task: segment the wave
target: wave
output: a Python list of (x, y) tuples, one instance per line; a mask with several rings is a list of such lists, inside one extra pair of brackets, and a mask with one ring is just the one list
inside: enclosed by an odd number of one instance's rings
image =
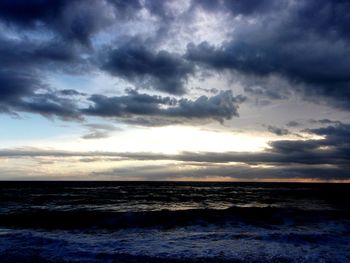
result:
[(317, 221), (346, 219), (350, 219), (350, 210), (308, 210), (268, 207), (233, 207), (226, 209), (196, 209), (172, 211), (168, 210), (140, 212), (117, 212), (95, 211), (79, 210), (65, 211), (35, 210), (4, 214), (0, 214), (0, 226), (20, 228), (66, 229), (102, 228), (111, 229), (117, 229), (141, 227), (160, 227), (169, 228), (178, 226), (216, 224), (238, 224), (242, 223), (258, 225), (299, 224), (311, 223)]

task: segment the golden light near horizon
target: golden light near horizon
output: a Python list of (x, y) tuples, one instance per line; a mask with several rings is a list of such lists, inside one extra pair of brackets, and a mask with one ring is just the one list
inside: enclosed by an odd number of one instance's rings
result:
[(103, 145), (101, 142), (96, 142), (96, 146), (106, 151), (119, 151), (121, 150), (130, 152), (159, 152), (169, 154), (174, 154), (185, 151), (208, 152), (223, 152), (227, 151), (248, 152), (260, 151), (267, 147), (268, 138), (261, 136), (228, 132), (204, 130), (195, 127), (177, 126), (169, 126), (165, 127), (158, 127), (147, 129), (141, 129), (130, 131), (124, 134), (117, 134), (103, 141)]

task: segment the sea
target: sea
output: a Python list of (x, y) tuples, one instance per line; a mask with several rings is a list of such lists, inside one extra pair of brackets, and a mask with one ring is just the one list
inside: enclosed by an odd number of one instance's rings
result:
[(345, 263), (350, 261), (350, 184), (280, 183), (141, 182), (63, 182), (0, 182), (0, 262), (163, 262), (169, 263), (182, 262), (272, 262)]

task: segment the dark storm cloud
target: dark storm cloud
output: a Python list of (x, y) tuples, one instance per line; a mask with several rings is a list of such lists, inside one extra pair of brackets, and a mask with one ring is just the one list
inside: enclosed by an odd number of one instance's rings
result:
[(56, 116), (62, 119), (82, 119), (76, 108), (75, 102), (69, 99), (59, 96), (47, 89), (46, 85), (34, 74), (28, 73), (9, 71), (0, 71), (0, 97), (1, 111), (14, 114), (17, 112), (29, 112), (39, 114), (48, 117)]
[[(88, 68), (94, 71), (103, 70), (116, 77), (122, 78), (134, 84), (136, 88), (144, 88), (176, 95), (184, 95), (188, 90), (187, 84), (190, 77), (195, 77), (202, 67), (215, 71), (231, 71), (245, 76), (247, 80), (244, 89), (247, 94), (261, 98), (261, 104), (268, 104), (269, 100), (286, 99), (293, 91), (316, 103), (325, 102), (341, 109), (350, 109), (350, 77), (349, 70), (350, 60), (349, 43), (350, 39), (349, 24), (350, 2), (319, 0), (299, 1), (251, 0), (247, 1), (229, 0), (214, 1), (204, 0), (192, 0), (186, 14), (178, 16), (173, 1), (70, 0), (49, 1), (45, 0), (2, 0), (0, 4), (0, 24), (9, 32), (0, 34), (0, 112), (27, 111), (51, 116), (74, 117), (85, 114), (100, 116), (137, 116), (140, 122), (153, 123), (147, 116), (196, 118), (228, 119), (238, 115), (236, 105), (243, 99), (225, 100), (224, 95), (201, 98), (197, 100), (176, 99), (176, 105), (169, 105), (160, 99), (152, 102), (130, 102), (135, 99), (130, 94), (123, 97), (107, 97), (96, 92), (87, 101), (82, 97), (83, 103), (91, 103), (91, 107), (80, 111), (77, 96), (86, 96), (83, 92), (72, 90), (58, 91), (53, 87), (49, 87), (44, 78), (45, 72), (66, 72), (84, 74)], [(229, 13), (227, 27), (235, 26), (230, 39), (215, 45), (210, 43), (211, 39), (198, 44), (189, 43), (185, 54), (175, 53), (164, 45), (149, 44), (159, 41), (161, 32), (167, 32), (166, 37), (176, 38), (179, 28), (190, 26), (196, 12), (207, 12), (216, 14)], [(138, 22), (138, 14), (151, 15), (158, 29), (157, 36), (139, 36), (132, 33), (121, 40), (112, 41), (114, 46), (94, 44), (99, 33), (109, 33), (108, 26)], [(289, 87), (272, 86), (263, 79), (275, 74), (289, 82)], [(176, 20), (176, 27), (171, 27), (171, 23)]]
[[(348, 107), (347, 103), (344, 98), (348, 99), (350, 96), (350, 76), (348, 72), (348, 65), (350, 65), (350, 55), (347, 49), (344, 45), (342, 50), (334, 51), (331, 43), (327, 43), (327, 45), (320, 50), (315, 38), (312, 42), (307, 43), (308, 40), (300, 40), (299, 47), (293, 47), (293, 44), (283, 43), (277, 44), (272, 38), (270, 43), (261, 43), (257, 42), (249, 43), (243, 43), (232, 42), (219, 48), (212, 46), (205, 42), (197, 46), (189, 45), (187, 56), (190, 60), (207, 65), (218, 70), (229, 69), (233, 69), (247, 74), (261, 76), (267, 76), (270, 74), (278, 74), (288, 77), (290, 81), (298, 83), (303, 82), (309, 85), (302, 91), (304, 95), (309, 96), (313, 95), (328, 96), (334, 99), (339, 99), (340, 106)], [(280, 99), (281, 96), (273, 91), (266, 93), (272, 99)], [(279, 49), (273, 49), (273, 45), (279, 46)]]
[(0, 70), (0, 101), (4, 102), (7, 101), (12, 102), (18, 97), (30, 94), (34, 91), (42, 87), (41, 82), (34, 75), (27, 72), (15, 72), (11, 70)]
[(16, 112), (27, 112), (39, 114), (48, 117), (57, 116), (62, 119), (81, 119), (80, 115), (76, 109), (75, 103), (71, 100), (60, 97), (49, 91), (40, 92), (40, 90), (45, 90), (46, 87), (41, 82), (32, 75), (18, 72), (15, 73), (11, 72), (0, 72), (0, 102), (2, 111), (8, 113), (16, 114)]
[[(293, 5), (292, 1), (283, 12), (276, 12), (274, 17), (260, 13), (255, 16), (257, 23), (249, 26), (244, 30), (239, 31), (232, 41), (225, 42), (220, 46), (214, 46), (206, 42), (196, 45), (192, 44), (188, 45), (187, 58), (192, 61), (217, 70), (234, 70), (252, 77), (263, 77), (276, 74), (288, 79), (296, 91), (300, 93), (308, 99), (315, 100), (322, 99), (337, 107), (350, 109), (350, 76), (348, 68), (350, 64), (349, 41), (350, 32), (348, 28), (350, 5), (349, 1), (297, 1)], [(276, 97), (273, 92), (271, 98)], [(269, 86), (264, 88), (269, 91)]]
[(197, 99), (193, 101), (186, 99), (182, 99), (178, 101), (178, 107), (174, 107), (169, 109), (166, 113), (166, 115), (171, 116), (183, 116), (187, 118), (212, 118), (223, 122), (224, 118), (228, 120), (235, 116), (238, 117), (238, 105), (245, 101), (245, 97), (239, 95), (239, 96), (234, 97), (232, 91), (223, 91), (211, 97), (202, 96)]
[(240, 96), (233, 97), (232, 91), (223, 91), (213, 97), (202, 96), (195, 100), (183, 99), (178, 100), (170, 97), (153, 96), (145, 94), (140, 94), (135, 91), (130, 91), (128, 95), (116, 97), (108, 97), (100, 95), (93, 95), (88, 99), (94, 104), (83, 110), (84, 114), (97, 116), (110, 117), (130, 117), (134, 115), (156, 116), (180, 118), (191, 119), (214, 119), (221, 122), (230, 119), (235, 116), (238, 116), (238, 105), (245, 100)]
[(297, 127), (301, 125), (302, 124), (296, 121), (288, 121), (290, 122), (286, 123), (286, 126), (291, 127)]
[(83, 44), (89, 44), (91, 35), (96, 32), (108, 24), (109, 18), (104, 15), (107, 9), (103, 1), (90, 0), (86, 1), (71, 0), (73, 1), (61, 0), (54, 1), (46, 0), (19, 0), (11, 1), (5, 0), (0, 2), (0, 19), (6, 23), (22, 29), (35, 28), (33, 29), (42, 28), (50, 30), (59, 36), (69, 41), (76, 41)]
[(63, 96), (86, 96), (87, 94), (79, 92), (75, 90), (71, 89), (63, 89), (65, 90), (61, 90), (57, 91), (57, 93)]
[[(164, 120), (156, 122), (148, 117), (155, 116), (164, 116), (191, 119), (216, 119), (221, 121), (238, 115), (237, 106), (243, 99), (239, 97), (233, 97), (229, 91), (210, 98), (204, 96), (194, 101), (183, 99), (172, 99), (168, 97), (152, 96), (145, 94), (140, 94), (130, 91), (127, 95), (119, 97), (108, 97), (98, 94), (90, 96), (88, 100), (94, 104), (90, 108), (81, 110), (79, 106), (77, 96), (86, 102), (87, 94), (71, 89), (55, 90), (46, 83), (42, 71), (49, 70), (60, 72), (65, 71), (76, 73), (82, 72), (81, 68), (84, 67), (84, 60), (80, 59), (77, 47), (58, 42), (53, 45), (49, 43), (40, 43), (29, 41), (0, 38), (0, 55), (2, 59), (0, 63), (0, 92), (1, 112), (14, 113), (18, 111), (35, 113), (50, 117), (56, 116), (62, 119), (82, 119), (84, 114), (106, 117), (115, 117), (144, 116), (143, 121), (156, 125), (165, 124)], [(150, 77), (151, 86), (161, 90), (166, 90), (170, 93), (182, 93), (188, 73), (192, 72), (192, 67), (180, 57), (166, 52), (154, 53), (142, 49), (120, 54), (122, 61), (114, 60), (113, 71), (118, 71), (128, 78), (136, 78), (143, 81)], [(129, 124), (138, 120), (138, 125), (143, 125), (139, 119), (134, 118), (129, 120)], [(99, 131), (96, 137), (107, 136)], [(132, 53), (135, 57), (129, 57)], [(163, 110), (164, 106), (169, 108)]]
[(274, 126), (270, 125), (268, 125), (267, 128), (268, 131), (276, 135), (277, 135), (281, 136), (290, 134), (290, 131), (287, 129)]
[[(87, 51), (76, 44), (90, 45), (90, 41), (93, 34), (99, 31), (110, 22), (111, 16), (118, 15), (118, 19), (128, 19), (127, 13), (132, 14), (142, 6), (136, 1), (96, 1), (92, 0), (84, 1), (77, 0), (69, 1), (60, 0), (56, 1), (37, 0), (25, 1), (18, 0), (10, 1), (0, 1), (0, 19), (6, 26), (11, 27), (18, 34), (15, 38), (0, 34), (0, 90), (1, 112), (15, 113), (17, 111), (25, 111), (48, 116), (57, 116), (64, 119), (71, 118), (81, 118), (75, 96), (85, 96), (85, 94), (72, 89), (58, 91), (48, 85), (44, 77), (46, 71), (79, 74), (87, 71), (88, 63), (82, 58)], [(164, 51), (154, 56), (154, 64), (148, 65), (161, 67), (150, 73), (145, 69), (144, 74), (156, 75), (162, 68), (165, 72), (159, 74), (170, 74), (169, 79), (162, 76), (155, 77), (152, 81), (161, 89), (168, 89), (174, 93), (182, 92), (184, 79), (181, 75), (181, 66), (176, 68), (176, 63), (181, 59)], [(45, 38), (37, 37), (32, 39), (23, 33), (30, 30), (35, 30), (39, 35), (46, 34)], [(49, 34), (44, 30), (49, 30)]]
[(301, 1), (293, 14), (294, 22), (296, 27), (303, 28), (308, 30), (319, 35), (326, 34), (330, 37), (338, 37), (345, 38), (349, 39), (350, 35), (348, 25), (350, 22), (349, 11), (350, 13), (350, 2), (347, 0), (334, 1), (322, 0), (312, 0), (308, 1)]
[(0, 103), (3, 112), (14, 113), (18, 111), (36, 113), (49, 117), (54, 116), (58, 116), (63, 119), (80, 119), (78, 112), (75, 109), (75, 104), (70, 100), (57, 96), (48, 90), (46, 90), (46, 86), (42, 83), (40, 79), (37, 79), (35, 75), (28, 73), (8, 71), (0, 71)]
[(288, 1), (282, 0), (278, 1), (272, 0), (248, 0), (244, 1), (236, 0), (220, 0), (216, 1), (206, 0), (192, 0), (192, 8), (196, 8), (201, 7), (207, 12), (219, 12), (217, 11), (225, 12), (229, 12), (235, 15), (244, 15), (246, 16), (267, 13), (265, 12), (270, 12), (277, 9), (278, 10), (286, 6)]
[(57, 116), (64, 119), (80, 118), (75, 108), (75, 103), (68, 98), (61, 98), (67, 95), (67, 91), (63, 91), (63, 93), (52, 91), (45, 81), (41, 70), (52, 70), (65, 71), (76, 67), (79, 59), (75, 53), (75, 48), (62, 43), (46, 42), (38, 42), (26, 40), (15, 39), (11, 39), (0, 36), (0, 99), (1, 107), (3, 112), (14, 113), (18, 111), (35, 113), (47, 116)]
[(322, 136), (325, 136), (325, 141), (327, 145), (334, 146), (350, 146), (350, 125), (341, 123), (337, 125), (311, 129), (307, 129), (308, 132)]
[(111, 50), (107, 56), (107, 61), (104, 63), (103, 68), (104, 69), (112, 74), (126, 79), (141, 85), (147, 88), (151, 88), (173, 94), (181, 94), (185, 93), (185, 87), (189, 74), (193, 73), (193, 65), (185, 60), (180, 56), (166, 51), (153, 52), (142, 45), (131, 43), (131, 44)]
[(113, 117), (126, 116), (134, 114), (139, 115), (155, 115), (160, 110), (160, 106), (163, 105), (168, 106), (177, 102), (169, 97), (153, 96), (146, 94), (140, 94), (136, 91), (130, 91), (127, 95), (116, 97), (109, 97), (101, 95), (93, 95), (88, 99), (94, 104), (88, 108), (84, 110), (84, 113), (98, 116)]
[(75, 47), (62, 42), (50, 41), (33, 41), (25, 39), (12, 39), (4, 37), (0, 35), (0, 57), (1, 55), (0, 67), (7, 69), (19, 69), (28, 68), (32, 69), (38, 67), (38, 68), (53, 69), (53, 66), (63, 68), (63, 66), (68, 68), (73, 66), (79, 59)]
[(0, 14), (2, 19), (10, 23), (20, 24), (23, 26), (35, 26), (35, 22), (50, 20), (63, 10), (67, 3), (72, 2), (65, 0), (49, 1), (41, 0), (33, 0), (29, 1), (23, 0), (4, 0), (0, 2)]
[(151, 14), (159, 19), (161, 26), (168, 27), (168, 22), (174, 18), (174, 15), (168, 4), (172, 1), (152, 0), (141, 1), (139, 0), (131, 0), (127, 1), (117, 0), (57, 0), (53, 1), (47, 0), (16, 0), (12, 1), (6, 0), (0, 1), (0, 21), (20, 29), (44, 29), (49, 30), (66, 41), (77, 42), (86, 45), (90, 45), (91, 39), (94, 35), (114, 23), (125, 22), (131, 21), (137, 17), (138, 13), (146, 10)]
[[(133, 18), (135, 15), (137, 11), (141, 10), (144, 6), (143, 1), (139, 0), (131, 0), (127, 1), (121, 0), (108, 0), (108, 4), (109, 2), (114, 8), (113, 10), (118, 18), (129, 19)], [(156, 0), (155, 1), (151, 1), (157, 3), (160, 1)]]
[(324, 119), (316, 120), (312, 119), (311, 121), (310, 119), (310, 123), (315, 124), (322, 124), (329, 125), (338, 124), (342, 124), (341, 122), (336, 120)]
[(17, 110), (27, 112), (40, 114), (46, 117), (51, 117), (55, 116), (60, 118), (64, 120), (73, 120), (71, 119), (78, 120), (82, 120), (82, 118), (78, 111), (77, 111), (75, 103), (71, 100), (56, 96), (55, 94), (49, 93), (42, 94), (33, 94), (32, 96), (25, 98), (19, 100), (11, 106)]
[(9, 70), (0, 70), (0, 103), (3, 112), (12, 113), (19, 111), (37, 113), (48, 117), (55, 116), (65, 119), (75, 119), (79, 118), (79, 114), (75, 109), (75, 104), (71, 101), (57, 96), (46, 89), (46, 87), (36, 75), (29, 72), (16, 72)]

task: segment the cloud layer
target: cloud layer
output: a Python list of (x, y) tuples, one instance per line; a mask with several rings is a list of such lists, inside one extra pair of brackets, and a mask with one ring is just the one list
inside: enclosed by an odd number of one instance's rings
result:
[[(146, 165), (130, 166), (104, 171), (90, 171), (94, 174), (122, 176), (126, 179), (137, 177), (149, 179), (159, 179), (163, 178), (175, 180), (179, 178), (190, 177), (194, 178), (213, 177), (229, 177), (233, 179), (250, 180), (281, 178), (335, 180), (350, 180), (349, 166), (350, 160), (350, 124), (340, 124), (307, 130), (310, 134), (323, 136), (323, 139), (296, 140), (278, 140), (270, 143), (270, 148), (262, 152), (184, 152), (172, 155), (159, 153), (111, 152), (74, 152), (54, 150), (28, 149), (4, 149), (0, 151), (0, 158), (43, 158), (47, 157), (60, 159), (78, 157), (84, 162), (98, 162), (102, 160), (107, 160), (115, 162), (129, 160), (146, 162)], [(171, 162), (165, 165), (158, 164), (162, 161)], [(100, 129), (109, 129), (112, 127), (96, 127)], [(151, 166), (147, 161), (153, 162)], [(183, 167), (179, 171), (178, 167)]]
[[(201, 1), (193, 0), (182, 7), (168, 1), (129, 1), (125, 3), (118, 1), (67, 1), (61, 0), (56, 2), (31, 0), (32, 1), (1, 1), (0, 6), (0, 21), (4, 30), (0, 37), (0, 79), (1, 111), (6, 112), (26, 111), (48, 115), (56, 115), (64, 118), (77, 115), (75, 111), (67, 112), (67, 103), (74, 107), (75, 101), (73, 96), (63, 99), (51, 93), (55, 88), (50, 86), (45, 79), (48, 70), (76, 74), (84, 74), (90, 71), (102, 71), (114, 77), (125, 80), (138, 88), (149, 89), (169, 94), (182, 95), (190, 91), (188, 85), (190, 78), (194, 78), (204, 68), (216, 72), (227, 70), (235, 72), (254, 80), (260, 91), (261, 95), (273, 100), (282, 98), (275, 89), (264, 82), (263, 77), (277, 75), (289, 81), (291, 91), (299, 94), (308, 100), (319, 100), (338, 108), (349, 109), (350, 93), (350, 77), (348, 69), (350, 64), (348, 23), (349, 1), (247, 1)], [(200, 43), (191, 43), (181, 38), (181, 34), (191, 32), (191, 26), (197, 14), (205, 14), (217, 17), (227, 15), (226, 27), (237, 22), (235, 28), (224, 42), (218, 45), (212, 44), (213, 39), (208, 39)], [(139, 33), (110, 41), (101, 33), (114, 34), (115, 27), (125, 31), (131, 23), (142, 32), (142, 27), (136, 23), (141, 19), (152, 24), (154, 28), (153, 35)], [(166, 34), (176, 42), (181, 41), (182, 46), (186, 47), (183, 53), (175, 51), (173, 46), (162, 45), (161, 34)], [(258, 95), (250, 80), (245, 87), (246, 92)], [(95, 100), (103, 94), (91, 95), (90, 99)], [(108, 104), (111, 100), (103, 100)]]

